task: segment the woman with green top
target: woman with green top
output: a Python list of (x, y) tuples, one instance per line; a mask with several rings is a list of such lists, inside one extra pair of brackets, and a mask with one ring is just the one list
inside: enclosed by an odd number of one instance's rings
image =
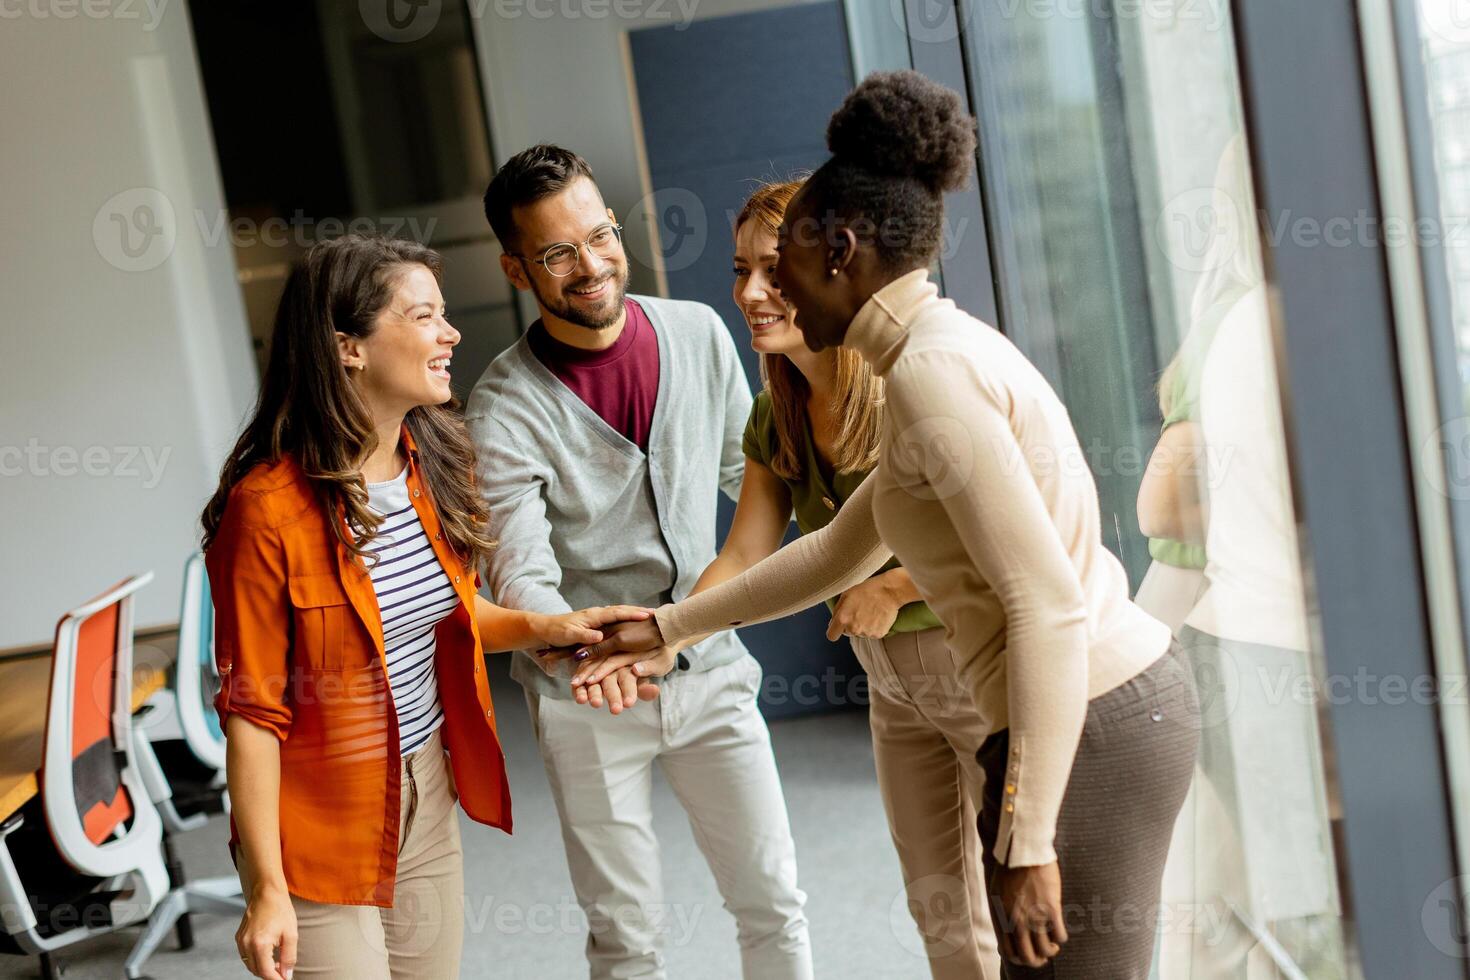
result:
[(1137, 507), (1140, 530), (1149, 537), (1149, 550), (1153, 561), (1138, 590), (1134, 602), (1177, 633), (1204, 589), (1206, 556), (1204, 546), (1208, 509), (1205, 466), (1206, 454), (1198, 414), (1199, 377), (1204, 357), (1222, 316), (1229, 308), (1229, 304), (1207, 310), (1186, 338), (1158, 384), (1163, 427), (1140, 486)]
[[(974, 830), (982, 776), (975, 754), (987, 732), (948, 648), (940, 621), (920, 597), (907, 571), (891, 559), (879, 572), (830, 601), (829, 640), (846, 634), (869, 677), (872, 738), (880, 789), (908, 891), (909, 907), (918, 925), (934, 978), (999, 978), (1001, 965), (982, 884), (980, 839)], [(754, 404), (744, 436), (744, 480), (733, 523), (719, 554), (702, 574), (691, 595), (730, 580), (778, 550), (793, 514), (803, 535), (825, 527), (877, 463), (883, 414), (883, 383), (862, 356), (847, 347), (811, 352), (774, 282), (778, 228), (801, 183), (792, 180), (760, 187), (736, 217), (733, 297), (746, 319), (765, 383)], [(597, 687), (577, 687), (579, 701)]]

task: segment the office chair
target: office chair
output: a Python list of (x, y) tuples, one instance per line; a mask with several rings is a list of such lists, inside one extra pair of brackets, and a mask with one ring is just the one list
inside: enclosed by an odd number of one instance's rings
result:
[(62, 617), (57, 627), (48, 693), (39, 798), (0, 825), (0, 945), (8, 952), (40, 955), (43, 978), (56, 976), (50, 953), (57, 949), (146, 919), (168, 890), (168, 876), (161, 851), (162, 820), (144, 785), (133, 724), (133, 596), (154, 577), (151, 572), (130, 578)]

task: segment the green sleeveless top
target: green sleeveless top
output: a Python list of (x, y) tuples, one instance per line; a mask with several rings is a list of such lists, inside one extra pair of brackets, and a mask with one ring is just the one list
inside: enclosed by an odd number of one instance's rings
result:
[[(803, 430), (803, 461), (801, 478), (795, 480), (782, 478), (790, 493), (796, 524), (803, 535), (825, 527), (866, 476), (867, 472), (835, 473), (819, 458), (808, 424)], [(743, 437), (743, 452), (747, 457), (770, 467), (778, 446), (776, 423), (770, 392), (762, 391), (756, 396)], [(888, 635), (920, 631), (942, 626), (940, 620), (924, 602), (916, 601), (902, 606)], [(900, 566), (897, 558), (892, 558), (876, 575)], [(828, 599), (828, 609), (835, 609), (835, 599)]]

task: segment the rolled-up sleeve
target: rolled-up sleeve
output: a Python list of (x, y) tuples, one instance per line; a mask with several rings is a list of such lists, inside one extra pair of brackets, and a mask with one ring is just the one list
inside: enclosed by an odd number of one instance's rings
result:
[(288, 577), (284, 549), (278, 531), (270, 524), (259, 496), (238, 489), (230, 498), (220, 526), (205, 558), (215, 609), (215, 654), (222, 685), (214, 701), (222, 726), (232, 712), (286, 740), (291, 729), (292, 713), (288, 697), (291, 654), (291, 611), (287, 588)]

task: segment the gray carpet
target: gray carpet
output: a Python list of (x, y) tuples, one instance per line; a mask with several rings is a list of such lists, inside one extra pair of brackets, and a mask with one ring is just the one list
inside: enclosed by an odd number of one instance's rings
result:
[[(797, 844), (801, 886), (806, 890), (817, 977), (896, 980), (929, 976), (901, 892), (900, 876), (877, 792), (865, 712), (848, 711), (771, 723), (772, 733)], [(498, 657), (491, 675), (514, 794), (516, 831), (512, 838), (462, 817), (467, 889), (464, 978), (574, 978), (588, 975), (583, 957), (584, 925), (569, 884), (558, 824), (519, 688), (506, 674)], [(740, 974), (735, 932), (674, 796), (659, 779), (655, 792), (655, 825), (663, 845), (666, 894), (673, 916), (665, 960), (671, 980), (737, 980)], [(195, 917), (196, 947), (184, 953), (173, 949), (171, 939), (149, 964), (150, 975), (162, 980), (244, 977), (232, 940), (238, 922)], [(72, 980), (120, 978), (122, 961), (138, 932), (134, 928), (65, 950), (56, 958)], [(226, 847), (228, 825), (218, 817), (208, 827), (180, 839), (180, 853), (192, 877), (232, 873)], [(0, 977), (38, 977), (35, 961), (0, 955)]]

